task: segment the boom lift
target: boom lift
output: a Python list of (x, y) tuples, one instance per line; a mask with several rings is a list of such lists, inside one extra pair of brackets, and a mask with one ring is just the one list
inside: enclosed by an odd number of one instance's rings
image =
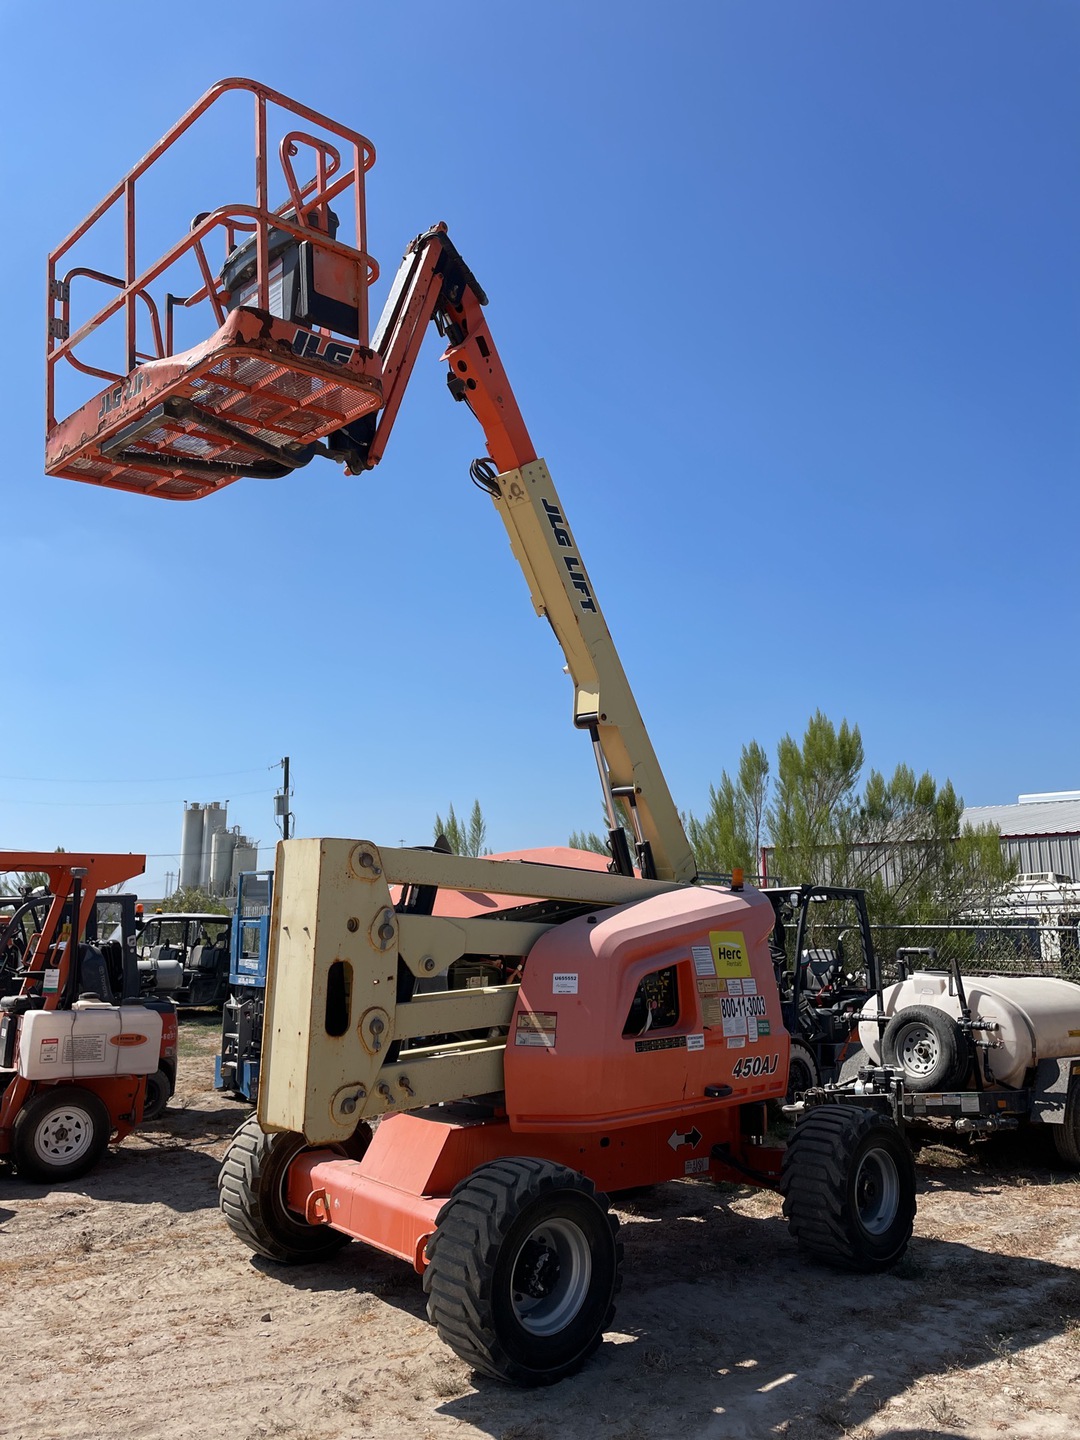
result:
[[(605, 1193), (689, 1175), (782, 1188), (791, 1228), (805, 1251), (851, 1268), (882, 1269), (905, 1250), (915, 1213), (913, 1162), (898, 1129), (879, 1113), (838, 1106), (811, 1110), (786, 1151), (766, 1139), (765, 1101), (785, 1095), (789, 1046), (767, 941), (776, 917), (760, 892), (696, 886), (693, 857), (545, 462), (537, 456), (484, 317), (485, 295), (440, 224), (409, 245), (375, 334), (367, 337), (367, 291), (378, 270), (365, 248), (363, 182), (375, 154), (367, 139), (248, 80), (214, 86), (50, 259), (50, 286), (67, 305), (57, 261), (111, 203), (123, 204), (131, 237), (115, 294), (95, 321), (50, 337), (49, 372), (105, 319), (124, 312), (127, 362), (102, 392), (61, 423), (50, 414), (49, 473), (168, 498), (197, 498), (247, 475), (284, 474), (322, 453), (357, 474), (380, 461), (429, 321), (443, 334), (450, 392), (477, 415), (490, 451), (471, 470), (501, 517), (539, 613), (553, 625), (574, 684), (574, 721), (592, 743), (611, 829), (611, 863), (564, 849), (481, 860), (344, 838), (283, 841), (275, 867), (257, 1118), (238, 1130), (220, 1172), (220, 1203), (231, 1228), (255, 1251), (285, 1264), (321, 1258), (356, 1237), (408, 1261), (423, 1275), (429, 1314), (446, 1343), (481, 1371), (520, 1384), (549, 1383), (577, 1369), (602, 1340), (620, 1281), (621, 1247)], [(201, 213), (186, 239), (140, 275), (134, 266), (134, 193), (139, 176), (223, 94), (241, 88), (255, 97), (256, 199)], [(203, 289), (173, 305), (209, 304), (218, 326), (209, 339), (178, 355), (156, 334), (150, 353), (136, 350), (136, 303), (157, 314), (150, 286), (180, 254), (198, 253)], [(309, 129), (287, 131), (279, 148), (287, 198), (271, 210), (267, 161), (268, 106), (300, 116)], [(330, 205), (352, 190), (355, 244), (343, 243)], [(299, 186), (291, 162), (302, 146), (315, 156), (315, 179)], [(224, 232), (226, 257), (215, 277), (204, 247), (214, 228)], [(633, 853), (617, 820), (620, 801), (633, 825)]]
[[(177, 1027), (175, 1009), (165, 1000), (140, 1001), (135, 955), (125, 947), (118, 958), (106, 953), (108, 946), (78, 941), (87, 931), (99, 891), (142, 873), (146, 859), (140, 855), (85, 855), (62, 852), (7, 852), (1, 868), (10, 872), (43, 872), (50, 881), (44, 907), (39, 897), (27, 897), (9, 916), (0, 933), (0, 950), (9, 950), (27, 914), (41, 923), (20, 946), (15, 972), (19, 990), (0, 999), (0, 1151), (25, 1179), (57, 1182), (76, 1178), (92, 1169), (113, 1136), (119, 1142), (144, 1119), (147, 1096), (163, 1110), (175, 1078)], [(119, 977), (109, 963), (118, 960)]]

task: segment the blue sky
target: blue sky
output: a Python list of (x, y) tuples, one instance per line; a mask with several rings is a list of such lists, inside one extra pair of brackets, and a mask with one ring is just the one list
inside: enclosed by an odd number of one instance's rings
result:
[[(447, 395), (432, 333), (381, 467), (358, 480), (319, 460), (291, 480), (241, 483), (194, 505), (168, 505), (43, 476), (43, 291), (47, 253), (214, 79), (247, 73), (363, 131), (379, 150), (368, 188), (370, 247), (383, 266), (375, 313), (408, 239), (441, 218), (490, 296), (488, 317), (538, 448), (550, 466), (678, 805), (696, 811), (745, 742), (800, 733), (813, 710), (860, 725), (870, 763), (889, 771), (900, 760), (952, 780), (970, 805), (1078, 785), (1075, 540), (1080, 502), (1080, 197), (1080, 9), (1070, 0), (725, 0), (657, 6), (634, 3), (327, 5), (317, 13), (277, 1), (204, 13), (125, 3), (24, 6), (0, 0), (5, 148), (4, 562), (9, 663), (0, 769), (0, 846), (147, 851), (147, 894), (175, 869), (184, 800), (230, 800), (230, 821), (270, 846), (277, 759), (291, 755), (298, 831), (427, 844), (435, 812), (481, 800), (495, 849), (556, 843), (601, 819), (590, 749), (569, 723), (571, 693), (549, 628), (537, 621), (497, 517), (466, 475), (483, 436)], [(241, 197), (222, 188), (229, 137), (198, 152), (142, 217), (158, 250), (181, 236), (193, 211)]]

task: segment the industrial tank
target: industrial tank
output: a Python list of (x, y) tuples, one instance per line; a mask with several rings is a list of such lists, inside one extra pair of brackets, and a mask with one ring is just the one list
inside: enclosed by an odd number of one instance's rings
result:
[(232, 859), (239, 832), (222, 829), (214, 831), (211, 838), (210, 893), (218, 896), (226, 894), (230, 886), (232, 874)]
[(211, 802), (204, 806), (204, 827), (199, 884), (202, 889), (209, 889), (211, 880), (212, 848), (214, 834), (225, 829), (227, 822), (227, 807), (218, 802)]
[(196, 802), (185, 808), (183, 815), (181, 855), (180, 859), (179, 882), (180, 886), (185, 888), (196, 887), (199, 883), (203, 845), (204, 815), (203, 805)]
[[(964, 977), (964, 988), (972, 1019), (993, 1023), (993, 1030), (976, 1032), (977, 1041), (989, 1041), (988, 1063), (991, 1076), (999, 1084), (1019, 1088), (1026, 1072), (1040, 1060), (1080, 1055), (1080, 985), (1056, 977)], [(960, 1004), (950, 972), (921, 971), (884, 990), (884, 1014), (889, 1017), (910, 1006), (931, 1006), (959, 1020)], [(861, 1019), (858, 1036), (872, 1064), (881, 1064), (881, 1037), (885, 1029), (873, 1020)], [(873, 996), (864, 1008), (863, 1014), (876, 1015), (879, 1006)]]

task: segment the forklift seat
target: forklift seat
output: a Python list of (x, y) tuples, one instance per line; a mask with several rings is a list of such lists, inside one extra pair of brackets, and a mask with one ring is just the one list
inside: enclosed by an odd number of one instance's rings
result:
[(802, 962), (802, 972), (803, 990), (810, 993), (818, 992), (837, 983), (841, 976), (841, 966), (840, 959), (836, 952), (830, 949), (808, 949), (803, 951)]

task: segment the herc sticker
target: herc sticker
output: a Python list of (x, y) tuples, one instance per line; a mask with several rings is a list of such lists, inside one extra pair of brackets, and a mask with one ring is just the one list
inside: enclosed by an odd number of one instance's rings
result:
[(515, 1044), (519, 1046), (551, 1048), (555, 1045), (557, 1026), (557, 1012), (530, 1012), (526, 1011), (518, 1014), (516, 1023)]
[(576, 995), (578, 991), (578, 973), (553, 973), (553, 995)]
[(734, 977), (750, 977), (751, 969), (744, 936), (741, 932), (710, 932), (709, 939), (715, 974), (727, 980)]

